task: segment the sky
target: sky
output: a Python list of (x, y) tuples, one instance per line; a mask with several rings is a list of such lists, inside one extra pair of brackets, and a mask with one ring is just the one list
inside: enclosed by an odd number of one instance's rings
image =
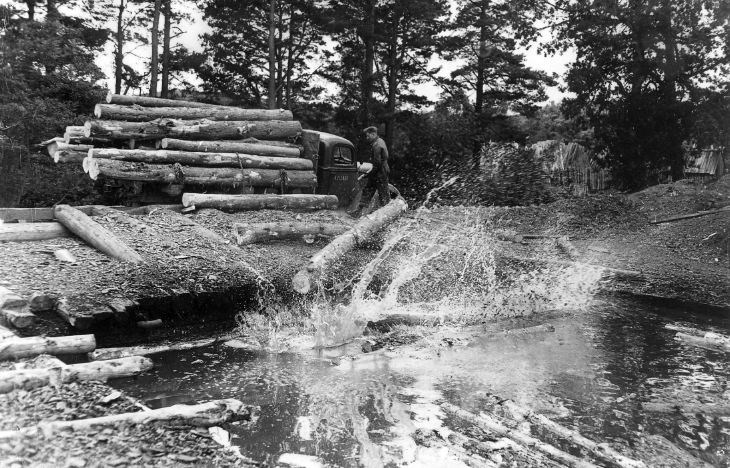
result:
[[(546, 57), (538, 53), (536, 46), (524, 51), (526, 66), (549, 73), (557, 73), (560, 78), (567, 70), (568, 64), (575, 58), (575, 54), (571, 51), (563, 55)], [(202, 12), (197, 9), (192, 9), (188, 12), (191, 16), (191, 20), (180, 25), (183, 34), (177, 38), (177, 42), (192, 51), (202, 51), (200, 36), (210, 30), (202, 16)], [(104, 53), (97, 57), (97, 63), (106, 74), (108, 87), (113, 90), (113, 46), (108, 44)], [(140, 47), (133, 52), (141, 58), (128, 56), (124, 62), (138, 69), (142, 69), (141, 62), (149, 59), (149, 47)], [(441, 89), (433, 83), (428, 82), (418, 86), (416, 90), (431, 100), (437, 100), (441, 93)], [(548, 101), (544, 103), (561, 101), (566, 95), (556, 86), (547, 88)], [(457, 67), (456, 63), (441, 62), (439, 58), (433, 58), (430, 64), (434, 66), (442, 66), (442, 74), (446, 74)], [(134, 60), (140, 61), (140, 66), (134, 66)], [(190, 80), (194, 83), (198, 80), (191, 75)], [(557, 81), (562, 84), (562, 78)]]

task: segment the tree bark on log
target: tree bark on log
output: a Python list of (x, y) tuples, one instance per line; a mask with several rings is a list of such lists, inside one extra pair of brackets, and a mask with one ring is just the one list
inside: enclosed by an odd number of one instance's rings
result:
[[(239, 153), (275, 157), (286, 157), (295, 158), (302, 157), (302, 148), (296, 145), (283, 142), (268, 142), (252, 143), (240, 141), (191, 141), (168, 138), (163, 138), (159, 145), (161, 149), (214, 153), (220, 152), (227, 153)], [(275, 145), (272, 143), (281, 143), (281, 145)]]
[(233, 231), (236, 237), (238, 245), (245, 245), (255, 243), (265, 243), (273, 240), (300, 239), (306, 236), (334, 237), (343, 233), (350, 228), (345, 225), (318, 223), (290, 222), (288, 223), (263, 223), (249, 224), (235, 223), (233, 226)]
[(150, 163), (155, 164), (172, 164), (176, 163), (191, 166), (218, 167), (245, 168), (278, 169), (312, 171), (313, 167), (311, 161), (296, 157), (273, 157), (256, 155), (220, 152), (222, 153), (158, 150), (154, 151), (138, 150), (108, 149), (88, 149), (88, 158)]
[(192, 121), (185, 121), (169, 119), (159, 119), (149, 122), (132, 122), (99, 120), (85, 122), (85, 137), (106, 138), (116, 141), (125, 140), (145, 141), (161, 139), (167, 137), (190, 140), (237, 140), (249, 138), (254, 138), (264, 140), (284, 140), (297, 138), (302, 131), (301, 124), (297, 121), (212, 121), (208, 120)]
[(133, 263), (139, 263), (144, 262), (142, 258), (136, 251), (131, 248), (109, 231), (94, 221), (87, 215), (80, 211), (67, 205), (57, 205), (54, 210), (55, 217), (70, 231), (88, 243), (102, 252), (112, 257), (125, 261)]
[(680, 332), (676, 334), (675, 339), (684, 343), (694, 346), (713, 351), (730, 353), (730, 341), (728, 338), (716, 333), (709, 332), (704, 334), (704, 336), (697, 336)]
[(61, 237), (67, 237), (72, 235), (67, 228), (60, 223), (56, 222), (40, 222), (38, 223), (22, 223), (0, 224), (0, 242), (8, 242), (31, 241), (46, 240)]
[(183, 205), (187, 207), (195, 207), (196, 209), (213, 208), (229, 212), (248, 211), (266, 209), (272, 209), (276, 210), (289, 209), (317, 210), (322, 209), (336, 209), (338, 202), (337, 196), (331, 195), (312, 195), (308, 194), (288, 195), (257, 195), (253, 194), (243, 195), (229, 195), (185, 193), (182, 198)]
[(50, 156), (55, 159), (54, 154), (60, 150), (64, 150), (77, 152), (84, 153), (88, 153), (89, 150), (93, 148), (93, 145), (70, 144), (60, 141), (51, 141), (47, 146), (47, 151)]
[(104, 360), (116, 359), (124, 357), (137, 356), (145, 356), (162, 352), (195, 349), (209, 346), (215, 343), (216, 339), (205, 339), (189, 342), (174, 343), (166, 345), (150, 346), (116, 347), (118, 348), (103, 348), (94, 350), (88, 353), (88, 358), (95, 361)]
[(295, 291), (303, 295), (309, 292), (324, 270), (358, 245), (366, 241), (386, 225), (392, 222), (407, 210), (407, 203), (401, 197), (393, 200), (385, 206), (361, 219), (349, 230), (336, 238), (311, 258), (307, 266), (296, 274), (292, 280), (292, 284)]
[(490, 433), (493, 433), (501, 437), (506, 437), (521, 445), (528, 447), (545, 455), (549, 458), (559, 463), (572, 468), (597, 468), (597, 466), (589, 462), (580, 459), (561, 450), (517, 430), (513, 430), (505, 426), (496, 420), (486, 415), (478, 416), (449, 403), (443, 403), (441, 406), (446, 412), (466, 421), (475, 426)]
[(312, 189), (316, 188), (317, 182), (316, 175), (311, 171), (293, 171), (270, 169), (209, 168), (174, 165), (161, 165), (129, 162), (104, 159), (86, 159), (90, 179), (96, 180), (99, 175), (114, 179), (159, 183), (232, 187), (243, 186), (277, 188), (293, 188)]
[(6, 360), (24, 358), (37, 356), (43, 354), (57, 355), (70, 354), (79, 354), (88, 353), (94, 350), (97, 345), (93, 334), (83, 335), (52, 337), (37, 337), (17, 338), (6, 340), (0, 343), (0, 360)]
[(156, 107), (124, 106), (113, 104), (96, 104), (94, 111), (94, 116), (99, 119), (138, 122), (145, 122), (157, 119), (168, 118), (183, 120), (200, 120), (205, 119), (215, 121), (256, 121), (273, 120), (286, 121), (293, 120), (292, 111), (280, 109), (245, 109), (233, 107)]
[(86, 363), (74, 364), (61, 367), (41, 369), (30, 369), (0, 372), (0, 394), (7, 393), (17, 389), (29, 390), (36, 388), (53, 384), (62, 384), (77, 381), (87, 381), (92, 380), (105, 381), (111, 378), (129, 377), (151, 369), (154, 365), (149, 358), (135, 356), (105, 361), (97, 361)]
[(186, 107), (207, 108), (226, 107), (217, 105), (193, 101), (178, 100), (172, 99), (166, 99), (154, 97), (114, 94), (109, 92), (106, 97), (105, 102), (109, 104), (132, 105), (151, 107)]
[(235, 421), (255, 422), (258, 416), (258, 407), (246, 405), (235, 399), (223, 399), (195, 405), (176, 405), (158, 409), (126, 413), (78, 420), (43, 422), (35, 426), (14, 430), (0, 431), (0, 439), (5, 441), (27, 437), (35, 437), (40, 433), (48, 437), (59, 431), (84, 431), (97, 430), (103, 426), (112, 426), (124, 424), (144, 425), (156, 422), (167, 422), (207, 428)]
[(500, 403), (500, 405), (507, 409), (512, 416), (519, 420), (525, 420), (545, 430), (574, 445), (587, 451), (597, 458), (616, 468), (646, 468), (646, 464), (642, 462), (624, 456), (605, 444), (599, 444), (583, 436), (579, 433), (556, 423), (542, 415), (536, 413), (530, 409), (521, 407), (509, 399)]

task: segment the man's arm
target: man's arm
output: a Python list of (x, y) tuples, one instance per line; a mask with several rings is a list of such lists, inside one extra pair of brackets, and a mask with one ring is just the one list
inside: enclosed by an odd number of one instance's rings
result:
[(373, 166), (373, 170), (377, 172), (377, 171), (381, 166), (383, 161), (382, 148), (380, 144), (376, 143), (372, 145), (371, 157), (371, 161)]

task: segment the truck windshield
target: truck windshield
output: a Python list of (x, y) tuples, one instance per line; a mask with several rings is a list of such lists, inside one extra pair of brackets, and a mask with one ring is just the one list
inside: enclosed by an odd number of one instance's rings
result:
[(353, 161), (353, 156), (351, 148), (344, 146), (336, 146), (333, 152), (333, 161), (334, 165), (339, 166), (351, 166)]

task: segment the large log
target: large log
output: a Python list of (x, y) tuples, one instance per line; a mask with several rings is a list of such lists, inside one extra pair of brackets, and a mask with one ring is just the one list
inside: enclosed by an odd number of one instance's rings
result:
[(149, 107), (196, 107), (200, 108), (217, 107), (223, 107), (218, 105), (192, 101), (168, 99), (145, 96), (124, 95), (116, 94), (109, 92), (106, 97), (105, 102), (111, 104), (144, 106)]
[(115, 359), (132, 356), (145, 356), (162, 352), (195, 349), (209, 346), (215, 343), (216, 339), (205, 339), (189, 342), (174, 343), (166, 345), (148, 346), (119, 347), (115, 348), (103, 348), (94, 350), (88, 353), (88, 358), (95, 361)]
[[(302, 148), (296, 145), (283, 142), (262, 142), (256, 143), (232, 140), (226, 141), (191, 141), (168, 138), (164, 138), (160, 142), (159, 148), (163, 149), (187, 151), (218, 153), (216, 152), (235, 153), (240, 153), (265, 156), (278, 157), (289, 157), (296, 158), (302, 156)], [(281, 143), (281, 145), (275, 145), (272, 143)]]
[(343, 233), (350, 228), (344, 225), (321, 223), (290, 222), (286, 223), (258, 223), (250, 224), (234, 223), (233, 228), (233, 232), (236, 237), (238, 245), (269, 242), (273, 240), (300, 239), (307, 236), (316, 237), (334, 237)]
[(38, 241), (70, 236), (71, 234), (61, 223), (55, 222), (23, 223), (0, 224), (0, 242)]
[(308, 264), (293, 277), (292, 284), (295, 291), (303, 295), (309, 292), (323, 271), (355, 247), (369, 239), (386, 225), (392, 222), (407, 210), (407, 203), (401, 198), (397, 198), (378, 210), (362, 218), (349, 230), (336, 238), (311, 258)]
[(443, 403), (441, 406), (446, 412), (459, 418), (489, 433), (493, 433), (498, 436), (508, 438), (519, 444), (541, 453), (545, 455), (549, 458), (563, 465), (574, 468), (598, 468), (595, 464), (582, 460), (555, 447), (518, 430), (513, 430), (505, 426), (495, 419), (485, 414), (478, 416), (449, 403)]
[(133, 263), (140, 263), (144, 261), (140, 255), (112, 233), (94, 221), (89, 216), (78, 210), (67, 205), (57, 205), (54, 210), (55, 217), (70, 231), (88, 243), (102, 252), (108, 255), (121, 260)]
[(41, 337), (13, 338), (0, 342), (0, 360), (5, 360), (32, 357), (44, 354), (58, 355), (69, 354), (79, 354), (91, 352), (95, 349), (96, 345), (94, 335), (83, 335), (52, 337)]
[(187, 207), (204, 208), (213, 208), (230, 212), (246, 211), (266, 209), (280, 210), (285, 209), (317, 210), (322, 209), (336, 209), (338, 202), (337, 196), (331, 195), (312, 195), (308, 194), (286, 195), (258, 195), (254, 194), (238, 195), (226, 195), (191, 193), (184, 193), (182, 197), (183, 205)]
[(154, 365), (149, 358), (135, 356), (112, 360), (75, 364), (54, 368), (17, 370), (0, 372), (0, 394), (7, 393), (17, 389), (29, 390), (35, 388), (55, 384), (61, 384), (76, 381), (87, 381), (91, 380), (104, 381), (112, 378), (129, 377), (151, 369)]
[(7, 326), (11, 326), (18, 329), (21, 329), (29, 327), (35, 323), (38, 318), (26, 308), (22, 308), (20, 309), (0, 309), (0, 324)]
[(175, 405), (158, 409), (118, 414), (78, 420), (42, 422), (35, 426), (12, 430), (0, 431), (0, 439), (5, 441), (27, 437), (36, 437), (39, 433), (49, 437), (59, 431), (84, 431), (97, 430), (103, 426), (112, 426), (126, 424), (142, 425), (157, 422), (166, 422), (201, 427), (211, 427), (220, 425), (228, 422), (239, 421), (253, 422), (257, 419), (258, 407), (246, 405), (235, 399), (223, 399), (195, 405)]
[(270, 169), (262, 169), (210, 168), (174, 165), (163, 165), (138, 163), (105, 159), (86, 159), (89, 176), (95, 180), (101, 175), (114, 179), (157, 183), (236, 187), (241, 186), (276, 188), (290, 188), (313, 189), (317, 186), (316, 175), (311, 171), (293, 171)]
[(119, 160), (123, 161), (140, 162), (155, 164), (171, 164), (178, 163), (183, 165), (213, 167), (276, 169), (298, 170), (311, 171), (313, 166), (311, 161), (296, 157), (274, 157), (234, 153), (222, 153), (158, 150), (154, 151), (138, 150), (110, 149), (88, 149), (88, 158)]
[(298, 121), (212, 121), (208, 120), (188, 121), (169, 119), (158, 119), (150, 122), (133, 122), (100, 120), (85, 122), (85, 136), (106, 138), (117, 141), (122, 140), (148, 141), (171, 137), (190, 140), (238, 140), (248, 138), (254, 138), (264, 140), (284, 140), (297, 138), (303, 129)]
[(184, 120), (197, 120), (206, 119), (216, 121), (249, 121), (278, 120), (282, 121), (293, 120), (292, 111), (280, 109), (245, 109), (233, 107), (155, 107), (125, 106), (113, 104), (96, 104), (94, 111), (94, 116), (99, 119), (144, 122), (162, 118), (170, 118)]
[(47, 149), (48, 153), (56, 163), (81, 163), (88, 152), (94, 145), (68, 144), (64, 142), (54, 141), (47, 145)]

